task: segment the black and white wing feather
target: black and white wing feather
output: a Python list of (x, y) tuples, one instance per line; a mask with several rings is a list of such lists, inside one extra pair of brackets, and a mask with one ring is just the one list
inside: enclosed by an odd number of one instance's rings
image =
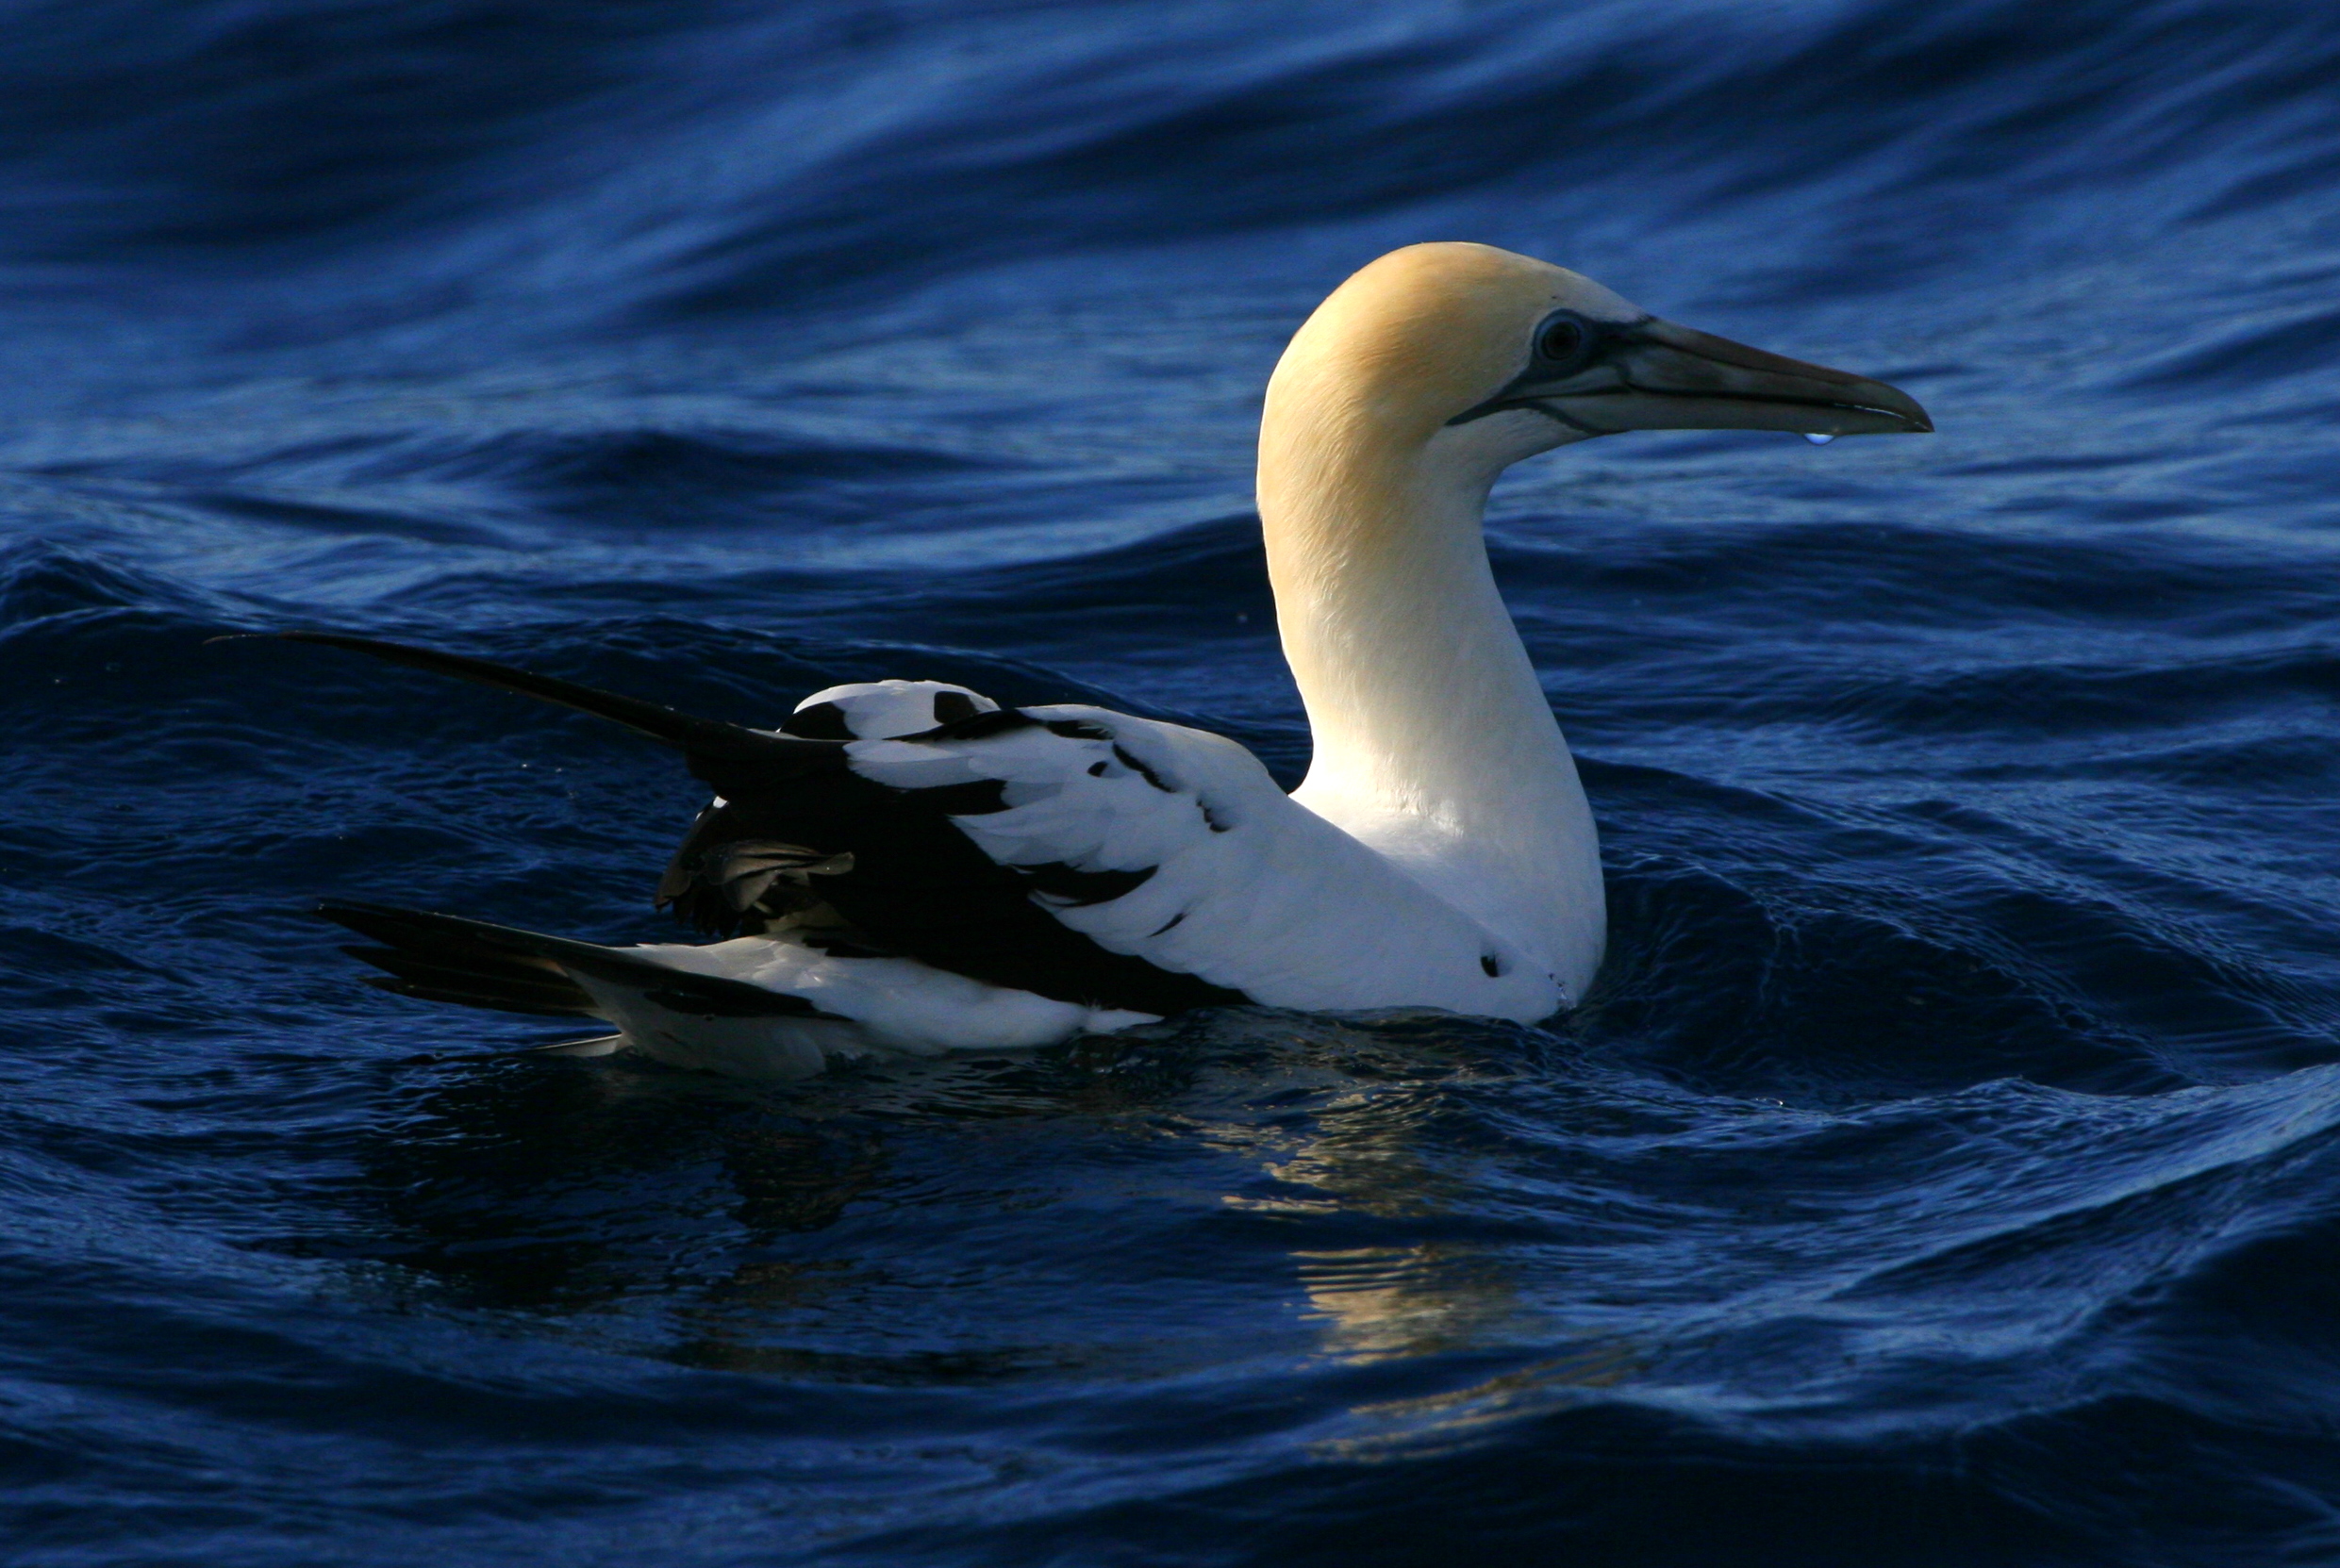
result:
[(1021, 879), (1024, 901), (1097, 948), (1270, 1005), (1317, 1010), (1429, 1004), (1508, 1016), (1563, 1005), (1552, 976), (1379, 853), (1289, 799), (1248, 751), (1222, 736), (1085, 705), (1009, 709), (979, 724), (849, 746), (855, 775), (924, 798), (985, 796), (983, 809), (950, 812), (952, 827), (989, 861)]
[[(715, 792), (659, 885), (660, 900), (711, 935), (782, 930), (839, 955), (902, 956), (984, 982), (1089, 1007), (1164, 1015), (1199, 1006), (1247, 1001), (1310, 1010), (1432, 1004), (1472, 1013), (1534, 1017), (1565, 1002), (1551, 974), (1376, 852), (1289, 799), (1245, 749), (1218, 735), (1081, 705), (1003, 710), (962, 688), (899, 681), (819, 694), (781, 734), (688, 717), (648, 702), (470, 659), (353, 637), (295, 633), (296, 639), (358, 651), (595, 713), (674, 747)], [(945, 720), (904, 734), (900, 726), (938, 715)]]

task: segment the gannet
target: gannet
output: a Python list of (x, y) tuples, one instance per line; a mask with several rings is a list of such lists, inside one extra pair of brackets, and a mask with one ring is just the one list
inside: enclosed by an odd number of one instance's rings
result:
[(1249, 751), (1222, 736), (1082, 704), (1006, 708), (956, 684), (893, 679), (814, 692), (772, 731), (689, 717), (654, 703), (456, 655), (326, 633), (281, 633), (595, 713), (672, 748), (713, 791), (656, 888), (656, 901), (715, 941), (615, 948), (384, 905), (331, 901), (318, 912), (374, 944), (344, 949), (382, 970), (372, 982), (407, 997), (603, 1020), (616, 1032), (556, 1048), (585, 1055), (626, 1049), (681, 1066), (778, 1081), (805, 1077), (836, 1057), (1030, 1048), (1219, 1004), (1332, 1011), (1419, 1006), (1534, 1023), (1581, 1000), (1602, 960), (1606, 920), (1595, 824), (1567, 745), (1491, 574), (1481, 521), (1495, 477), (1532, 454), (1624, 430), (1741, 428), (1830, 437), (1931, 430), (1918, 403), (1881, 382), (1765, 353), (1658, 319), (1575, 272), (1478, 243), (1424, 243), (1385, 255), (1345, 281), (1300, 327), (1269, 381), (1258, 448), (1257, 496), (1282, 640), (1314, 737), (1305, 782), (1287, 796)]

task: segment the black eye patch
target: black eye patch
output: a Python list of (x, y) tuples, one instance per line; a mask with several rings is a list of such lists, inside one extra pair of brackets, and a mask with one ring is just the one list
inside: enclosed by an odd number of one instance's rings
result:
[(1552, 403), (1538, 400), (1610, 355), (1618, 347), (1640, 341), (1639, 330), (1645, 318), (1632, 322), (1605, 322), (1588, 318), (1574, 310), (1564, 309), (1551, 313), (1538, 323), (1532, 338), (1529, 363), (1512, 382), (1494, 396), (1447, 421), (1448, 425), (1462, 425), (1491, 415), (1514, 409), (1533, 409), (1587, 436), (1613, 433), (1573, 421)]
[(1601, 348), (1605, 336), (1599, 325), (1569, 310), (1552, 313), (1537, 327), (1534, 342), (1532, 372), (1539, 374), (1565, 374), (1588, 363)]

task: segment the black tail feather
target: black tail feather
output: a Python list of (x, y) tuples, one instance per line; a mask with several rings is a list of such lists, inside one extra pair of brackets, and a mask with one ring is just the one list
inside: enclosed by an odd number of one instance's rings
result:
[(371, 982), (399, 994), (507, 1011), (545, 1015), (604, 1015), (575, 975), (623, 987), (657, 1006), (681, 1015), (705, 1017), (829, 1017), (805, 999), (737, 981), (687, 972), (617, 949), (447, 915), (338, 900), (318, 906), (316, 914), (381, 945), (343, 949), (388, 973)]
[(403, 952), (393, 949), (349, 946), (340, 950), (387, 973), (367, 977), (368, 982), (399, 995), (510, 1012), (554, 1016), (599, 1015), (589, 995), (550, 962), (482, 951), (474, 957), (454, 958), (436, 953)]
[(360, 976), (364, 982), (386, 992), (411, 999), (535, 1016), (600, 1016), (588, 1006), (539, 1005), (532, 996), (508, 994), (493, 986), (437, 984), (390, 974)]

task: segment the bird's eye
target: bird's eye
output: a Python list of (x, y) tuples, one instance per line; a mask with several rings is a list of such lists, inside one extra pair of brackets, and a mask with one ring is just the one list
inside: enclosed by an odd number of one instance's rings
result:
[(1582, 323), (1572, 318), (1562, 316), (1551, 320), (1540, 329), (1536, 342), (1536, 354), (1543, 359), (1564, 363), (1575, 360), (1584, 350), (1586, 340), (1586, 333)]

